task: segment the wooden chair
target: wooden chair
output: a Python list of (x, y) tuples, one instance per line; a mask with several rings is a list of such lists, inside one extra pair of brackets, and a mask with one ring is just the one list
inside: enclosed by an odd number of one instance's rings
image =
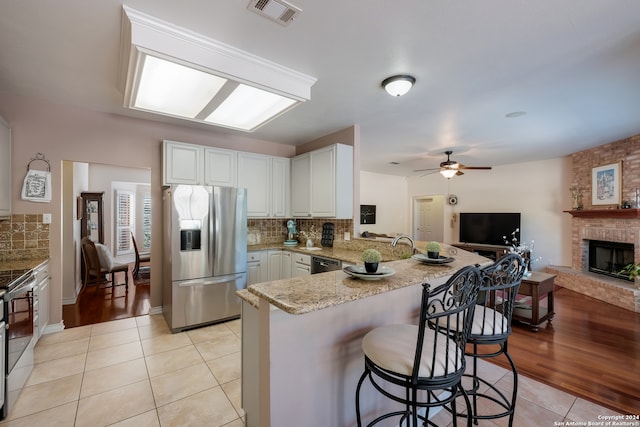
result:
[(145, 252), (139, 253), (136, 242), (136, 241), (132, 232), (131, 236), (135, 252), (135, 263), (133, 271), (133, 277), (138, 278), (140, 270), (141, 263), (150, 263), (150, 252)]
[[(81, 241), (81, 247), (85, 265), (85, 270), (84, 287), (88, 285), (90, 276), (95, 276), (96, 292), (101, 283), (111, 283), (110, 287), (125, 285), (128, 294), (128, 264), (115, 263), (110, 259), (105, 262), (101, 262), (97, 247), (93, 241), (84, 236)], [(123, 271), (125, 279), (124, 283), (115, 284), (115, 273)], [(111, 280), (105, 280), (105, 276), (110, 274)]]

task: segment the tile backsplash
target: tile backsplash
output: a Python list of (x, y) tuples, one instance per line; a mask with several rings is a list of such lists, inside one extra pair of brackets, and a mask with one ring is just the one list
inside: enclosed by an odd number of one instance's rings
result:
[(10, 219), (0, 220), (0, 260), (36, 259), (49, 257), (50, 233), (50, 225), (42, 223), (42, 214), (13, 214)]
[[(287, 224), (288, 218), (286, 219), (248, 219), (247, 223), (248, 227), (248, 244), (273, 243), (280, 243), (287, 239), (288, 233)], [(309, 237), (319, 246), (322, 233), (322, 228), (324, 223), (329, 222), (334, 224), (334, 241), (343, 240), (345, 232), (349, 232), (353, 237), (353, 220), (349, 219), (304, 219), (296, 218), (296, 228), (298, 232), (298, 240), (304, 243), (303, 238)]]

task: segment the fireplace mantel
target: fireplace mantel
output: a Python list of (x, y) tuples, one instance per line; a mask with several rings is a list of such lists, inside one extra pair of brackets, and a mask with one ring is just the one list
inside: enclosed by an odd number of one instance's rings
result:
[(574, 217), (581, 218), (606, 218), (629, 219), (640, 219), (640, 209), (590, 209), (586, 210), (574, 210), (562, 211), (570, 214)]

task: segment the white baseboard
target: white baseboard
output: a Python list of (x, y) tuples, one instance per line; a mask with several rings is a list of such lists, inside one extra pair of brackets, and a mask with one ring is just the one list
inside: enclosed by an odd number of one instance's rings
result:
[(162, 314), (162, 306), (159, 306), (155, 307), (151, 307), (149, 311), (149, 314), (152, 315), (158, 314)]
[(48, 324), (45, 328), (43, 332), (43, 334), (48, 334), (52, 333), (59, 332), (65, 329), (65, 326), (63, 321), (60, 322), (56, 324)]

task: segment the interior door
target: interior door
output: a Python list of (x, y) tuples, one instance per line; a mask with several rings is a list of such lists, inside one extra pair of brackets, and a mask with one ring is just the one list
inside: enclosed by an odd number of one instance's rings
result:
[(436, 195), (434, 196), (423, 196), (414, 198), (413, 209), (413, 223), (414, 227), (413, 234), (414, 239), (420, 241), (434, 241), (443, 242), (444, 238), (444, 195)]

